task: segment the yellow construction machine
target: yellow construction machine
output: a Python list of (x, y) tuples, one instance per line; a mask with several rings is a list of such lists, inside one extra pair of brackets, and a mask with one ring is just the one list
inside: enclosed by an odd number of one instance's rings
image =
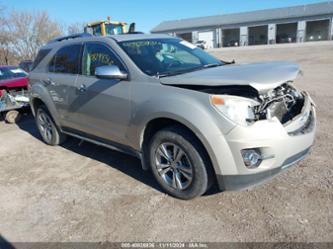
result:
[(97, 21), (90, 23), (89, 23), (85, 26), (84, 31), (85, 33), (89, 33), (93, 35), (100, 36), (104, 36), (122, 34), (133, 33), (137, 33), (139, 32), (135, 32), (135, 23), (131, 23), (131, 24), (128, 31), (127, 30), (127, 24), (126, 22), (112, 21), (111, 22), (110, 17), (108, 17), (107, 20)]

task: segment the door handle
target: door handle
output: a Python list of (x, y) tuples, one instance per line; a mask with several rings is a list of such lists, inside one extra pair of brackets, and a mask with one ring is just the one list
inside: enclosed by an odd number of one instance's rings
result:
[(81, 93), (81, 94), (86, 92), (86, 85), (85, 84), (81, 84), (78, 89), (79, 93)]

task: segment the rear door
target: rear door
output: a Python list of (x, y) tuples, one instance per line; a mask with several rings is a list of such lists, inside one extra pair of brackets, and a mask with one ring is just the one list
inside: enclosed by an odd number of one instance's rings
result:
[(70, 112), (78, 116), (80, 128), (84, 135), (113, 141), (113, 142), (126, 143), (126, 133), (130, 117), (130, 82), (126, 80), (112, 79), (100, 79), (95, 76), (95, 69), (100, 66), (109, 65), (117, 65), (123, 71), (127, 71), (125, 65), (117, 54), (107, 44), (96, 42), (87, 42), (84, 46), (82, 61), (82, 73), (78, 77), (76, 84), (76, 96), (70, 107)]
[(82, 48), (82, 44), (72, 44), (60, 48), (54, 55), (50, 62), (48, 66), (48, 72), (47, 77), (44, 82), (56, 106), (62, 126), (67, 127), (73, 127), (77, 121), (75, 116), (68, 115), (68, 110), (76, 90), (75, 85), (76, 80), (80, 69), (80, 56)]

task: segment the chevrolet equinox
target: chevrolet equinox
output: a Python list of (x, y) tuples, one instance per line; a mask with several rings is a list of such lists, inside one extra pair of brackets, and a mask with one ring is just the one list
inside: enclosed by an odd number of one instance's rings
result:
[(183, 199), (190, 199), (203, 195), (215, 182), (220, 190), (238, 190), (261, 183), (278, 174), (303, 159), (309, 152), (314, 141), (316, 125), (316, 116), (314, 104), (308, 93), (296, 89), (293, 82), (300, 73), (299, 66), (286, 62), (277, 62), (246, 64), (229, 63), (217, 59), (192, 44), (178, 38), (165, 35), (130, 34), (105, 37), (97, 37), (86, 34), (79, 34), (52, 40), (40, 50), (30, 74), (31, 106), (38, 129), (44, 142), (50, 145), (57, 145), (63, 143), (68, 135), (90, 142), (133, 155), (141, 159), (143, 169), (150, 169), (160, 186), (170, 195)]

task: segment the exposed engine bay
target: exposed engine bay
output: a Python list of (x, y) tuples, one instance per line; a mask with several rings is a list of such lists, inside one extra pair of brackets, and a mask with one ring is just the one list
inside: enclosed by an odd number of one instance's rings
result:
[(281, 85), (274, 89), (268, 91), (264, 94), (259, 94), (257, 90), (250, 86), (237, 86), (233, 85), (229, 86), (215, 86), (181, 85), (174, 85), (174, 87), (179, 87), (192, 90), (203, 92), (210, 94), (226, 95), (230, 95), (248, 98), (253, 100), (260, 104), (248, 108), (252, 108), (251, 113), (252, 113), (251, 118), (246, 120), (250, 123), (260, 120), (270, 119), (274, 117), (278, 118), (282, 124), (286, 123), (302, 112), (302, 109), (304, 105), (304, 95), (293, 87), (290, 81), (286, 83)]
[(283, 125), (284, 124), (299, 114), (300, 114), (304, 105), (304, 98), (303, 94), (298, 91), (292, 86), (290, 84), (286, 83), (268, 92), (264, 95), (260, 95), (259, 98), (261, 103), (259, 106), (255, 106), (255, 110), (256, 120), (269, 119), (273, 117), (277, 117)]

